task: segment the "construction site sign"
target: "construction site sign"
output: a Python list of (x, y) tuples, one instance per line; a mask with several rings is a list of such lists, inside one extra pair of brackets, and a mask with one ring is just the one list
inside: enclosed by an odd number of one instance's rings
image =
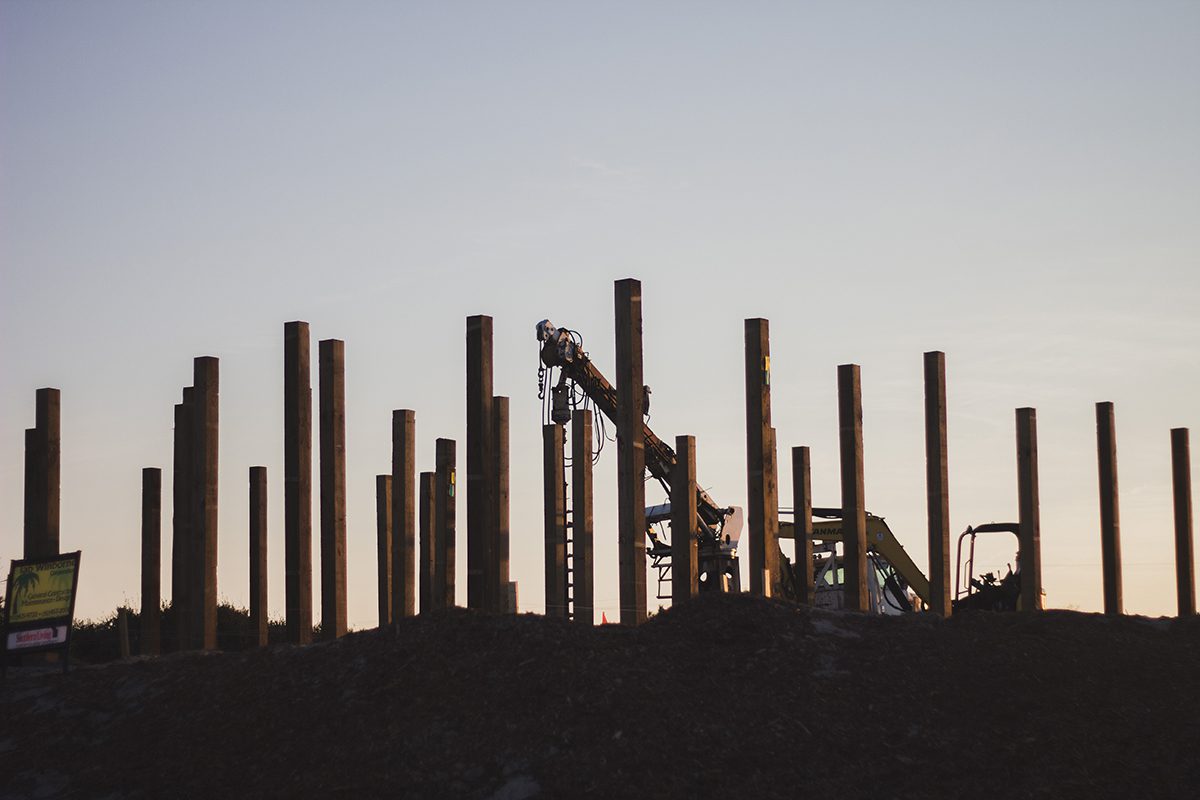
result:
[(77, 551), (44, 558), (12, 561), (5, 596), (4, 619), (4, 659), (6, 667), (9, 653), (17, 653), (68, 648), (72, 624), (81, 552)]

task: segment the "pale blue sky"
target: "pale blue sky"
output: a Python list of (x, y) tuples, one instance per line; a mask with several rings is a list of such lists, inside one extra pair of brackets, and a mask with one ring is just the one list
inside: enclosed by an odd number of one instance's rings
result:
[[(774, 405), (781, 446), (812, 445), (817, 503), (837, 505), (835, 365), (863, 365), (868, 508), (885, 517), (919, 563), (925, 564), (921, 352), (945, 349), (949, 365), (952, 527), (1016, 516), (1013, 408), (1039, 408), (1045, 582), (1050, 606), (1100, 608), (1094, 401), (1116, 402), (1127, 608), (1140, 613), (1174, 613), (1168, 428), (1200, 425), (1200, 147), (1200, 7), (1194, 3), (83, 3), (3, 1), (0, 11), (0, 557), (20, 550), (23, 429), (33, 424), (33, 390), (49, 384), (63, 389), (62, 546), (85, 550), (79, 613), (96, 617), (137, 596), (140, 467), (161, 465), (169, 488), (172, 408), (198, 354), (221, 357), (220, 595), (246, 604), (246, 467), (270, 468), (270, 609), (282, 615), (282, 323), (306, 318), (317, 338), (346, 339), (351, 625), (375, 624), (373, 476), (389, 467), (390, 409), (416, 408), (421, 469), (431, 469), (435, 436), (464, 439), (464, 317), (487, 312), (496, 318), (496, 392), (512, 396), (514, 572), (525, 608), (542, 608), (539, 415), (533, 324), (543, 317), (582, 331), (600, 369), (613, 373), (612, 280), (633, 275), (644, 282), (646, 377), (655, 391), (652, 425), (662, 438), (697, 435), (700, 480), (720, 503), (745, 503), (742, 319), (771, 319)], [(597, 470), (597, 604), (612, 616), (616, 606), (615, 459), (609, 450)]]

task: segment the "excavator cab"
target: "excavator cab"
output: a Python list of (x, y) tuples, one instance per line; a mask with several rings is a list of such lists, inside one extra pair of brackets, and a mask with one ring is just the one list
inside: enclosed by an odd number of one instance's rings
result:
[[(898, 615), (916, 610), (911, 594), (890, 563), (876, 552), (868, 552), (867, 557), (867, 583), (868, 611), (875, 614)], [(842, 556), (838, 553), (837, 542), (823, 541), (814, 543), (814, 570), (815, 586), (814, 597), (815, 607), (838, 610), (845, 608), (845, 577)]]
[(963, 609), (976, 609), (998, 611), (1017, 611), (1020, 594), (1020, 575), (1019, 558), (1016, 570), (1009, 564), (1006, 574), (1001, 577), (998, 571), (976, 573), (976, 551), (977, 539), (980, 534), (1008, 534), (1018, 538), (1019, 526), (1015, 523), (989, 523), (974, 527), (970, 526), (959, 536), (957, 548), (957, 578), (952, 608), (957, 611)]

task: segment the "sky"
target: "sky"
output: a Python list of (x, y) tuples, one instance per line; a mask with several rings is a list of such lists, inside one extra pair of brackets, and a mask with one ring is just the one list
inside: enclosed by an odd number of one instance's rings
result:
[[(1200, 425), (1200, 4), (1188, 2), (513, 3), (75, 2), (1, 0), (0, 23), (0, 559), (21, 556), (24, 429), (33, 425), (36, 388), (62, 389), (62, 549), (84, 551), (77, 617), (102, 618), (123, 603), (139, 606), (140, 469), (164, 468), (163, 532), (170, 531), (172, 412), (198, 355), (220, 357), (219, 597), (248, 605), (247, 467), (269, 468), (269, 612), (283, 616), (283, 323), (302, 318), (317, 339), (346, 341), (349, 621), (355, 629), (376, 625), (374, 475), (390, 470), (390, 410), (416, 409), (419, 470), (432, 470), (435, 437), (456, 438), (465, 471), (465, 317), (482, 313), (495, 317), (495, 393), (512, 397), (512, 570), (523, 610), (543, 609), (540, 422), (534, 325), (543, 318), (581, 332), (597, 367), (614, 378), (613, 280), (642, 280), (645, 380), (653, 388), (652, 427), (664, 440), (696, 435), (699, 481), (721, 505), (746, 504), (743, 319), (770, 319), (773, 416), (780, 447), (811, 446), (815, 503), (838, 506), (836, 365), (862, 365), (867, 509), (884, 517), (918, 564), (927, 565), (921, 353), (943, 349), (948, 363), (951, 529), (1017, 518), (1014, 408), (1038, 409), (1043, 565), (1047, 606), (1092, 611), (1102, 608), (1094, 403), (1116, 403), (1125, 606), (1133, 614), (1175, 613), (1169, 429)], [(596, 602), (611, 619), (617, 612), (615, 447), (596, 465)], [(789, 459), (781, 456), (780, 504), (791, 506)], [(466, 499), (459, 495), (459, 540), (465, 540)], [(465, 563), (459, 558), (458, 601), (465, 605)]]

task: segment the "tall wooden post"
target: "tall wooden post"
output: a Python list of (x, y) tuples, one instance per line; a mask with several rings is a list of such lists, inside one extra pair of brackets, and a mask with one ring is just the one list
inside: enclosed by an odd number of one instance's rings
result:
[(775, 452), (771, 436), (770, 368), (769, 323), (764, 319), (746, 319), (745, 324), (745, 369), (748, 501), (747, 517), (748, 521), (751, 593), (769, 596), (779, 591), (778, 535), (778, 498), (776, 480)]
[(148, 467), (142, 470), (141, 567), (140, 653), (144, 655), (159, 655), (161, 647), (161, 469)]
[(572, 412), (572, 473), (571, 486), (572, 508), (572, 565), (574, 609), (573, 621), (588, 626), (594, 625), (594, 527), (593, 504), (593, 467), (591, 447), (593, 436), (592, 411), (578, 408)]
[(495, 445), (493, 399), (493, 321), (490, 316), (478, 315), (466, 319), (467, 512), (467, 607), (496, 612), (500, 609), (496, 498), (495, 457), (493, 450)]
[(376, 475), (377, 563), (378, 627), (386, 626), (392, 622), (392, 563), (393, 559), (392, 526), (392, 475)]
[(435, 501), (437, 532), (437, 547), (435, 551), (436, 589), (442, 608), (450, 608), (456, 605), (456, 515), (457, 491), (456, 468), (456, 440), (438, 438), (435, 443), (436, 479), (436, 494)]
[(195, 526), (193, 533), (195, 543), (193, 568), (192, 640), (194, 649), (215, 649), (217, 645), (217, 595), (218, 517), (219, 363), (216, 357), (202, 356), (194, 359), (195, 404), (194, 408), (193, 503)]
[(508, 585), (510, 581), (510, 509), (509, 408), (510, 402), (508, 397), (498, 396), (493, 398), (493, 414), (494, 456), (496, 460), (495, 476), (496, 534), (498, 567), (497, 608), (507, 613), (515, 613), (515, 609), (508, 603)]
[(924, 353), (926, 471), (930, 598), (930, 611), (943, 617), (951, 615), (950, 531), (949, 520), (946, 376), (945, 355), (940, 350)]
[(672, 605), (677, 604), (696, 596), (699, 590), (698, 543), (696, 533), (698, 529), (696, 467), (696, 442), (694, 436), (682, 435), (676, 437), (676, 460), (671, 476), (670, 501), (671, 505), (672, 589)]
[(564, 492), (565, 477), (564, 454), (564, 432), (562, 426), (554, 423), (543, 425), (543, 469), (545, 593), (545, 614), (549, 617), (567, 618), (568, 614), (566, 579), (566, 514)]
[(1190, 616), (1196, 613), (1194, 562), (1189, 430), (1185, 428), (1171, 429), (1176, 569), (1178, 616)]
[(26, 558), (39, 558), (57, 555), (60, 550), (60, 464), (61, 430), (60, 423), (61, 391), (54, 388), (40, 388), (35, 393), (35, 427), (26, 431), (24, 542), (24, 554)]
[(437, 506), (435, 498), (437, 481), (435, 472), (422, 472), (419, 479), (420, 537), (420, 555), (419, 564), (420, 586), (420, 612), (423, 614), (442, 607), (443, 594), (438, 593), (436, 554), (439, 546), (437, 540), (439, 526), (436, 518)]
[(24, 474), (23, 558), (35, 558), (40, 547), (37, 518), (38, 494), (38, 431), (36, 427), (25, 429)]
[(173, 518), (172, 533), (172, 609), (175, 619), (176, 650), (188, 649), (191, 639), (191, 610), (190, 595), (192, 535), (192, 443), (194, 431), (193, 399), (194, 389), (187, 386), (182, 393), (182, 402), (174, 406), (174, 442), (172, 488)]
[(319, 341), (320, 443), (320, 497), (322, 638), (327, 640), (339, 638), (347, 632), (346, 584), (346, 499), (344, 345), (342, 340), (330, 339)]
[(129, 609), (124, 606), (118, 608), (117, 613), (117, 632), (119, 656), (123, 660), (128, 660), (131, 656), (129, 629)]
[(408, 409), (393, 410), (392, 419), (392, 523), (391, 620), (397, 623), (402, 617), (415, 615), (417, 606), (417, 582), (416, 565), (417, 559), (416, 496), (416, 434), (415, 411)]
[(846, 608), (855, 611), (869, 611), (869, 602), (867, 589), (866, 526), (861, 388), (860, 366), (853, 364), (838, 366), (839, 423), (840, 437), (843, 538), (844, 595)]
[(618, 467), (618, 558), (620, 622), (627, 625), (639, 624), (646, 619), (645, 485), (644, 417), (645, 385), (643, 379), (642, 325), (642, 302), (640, 281), (630, 278), (615, 282), (615, 319)]
[(797, 599), (799, 603), (812, 606), (815, 602), (815, 587), (812, 538), (813, 532), (811, 478), (811, 459), (809, 446), (792, 447), (793, 503), (794, 556), (796, 563), (796, 581), (798, 585)]
[(1018, 474), (1019, 532), (1020, 607), (1024, 610), (1041, 610), (1043, 606), (1040, 549), (1040, 513), (1036, 421), (1036, 410), (1032, 408), (1018, 408), (1016, 412), (1016, 427)]
[(312, 639), (312, 522), (311, 518), (312, 470), (312, 410), (309, 326), (307, 322), (293, 321), (285, 324), (284, 374), (285, 520), (285, 597), (287, 641), (296, 644), (309, 644)]
[(1114, 408), (1112, 402), (1099, 402), (1096, 408), (1101, 537), (1104, 609), (1107, 615), (1119, 615), (1123, 613), (1123, 598), (1119, 526), (1117, 459)]
[(252, 635), (256, 646), (265, 647), (269, 641), (267, 589), (268, 552), (267, 539), (268, 526), (267, 471), (266, 466), (251, 466), (249, 470), (249, 551), (250, 619)]
[(35, 428), (26, 437), (26, 503), (24, 541), (26, 558), (53, 557), (60, 552), (60, 462), (61, 432), (60, 421), (61, 393), (57, 388), (41, 388), (35, 392)]

